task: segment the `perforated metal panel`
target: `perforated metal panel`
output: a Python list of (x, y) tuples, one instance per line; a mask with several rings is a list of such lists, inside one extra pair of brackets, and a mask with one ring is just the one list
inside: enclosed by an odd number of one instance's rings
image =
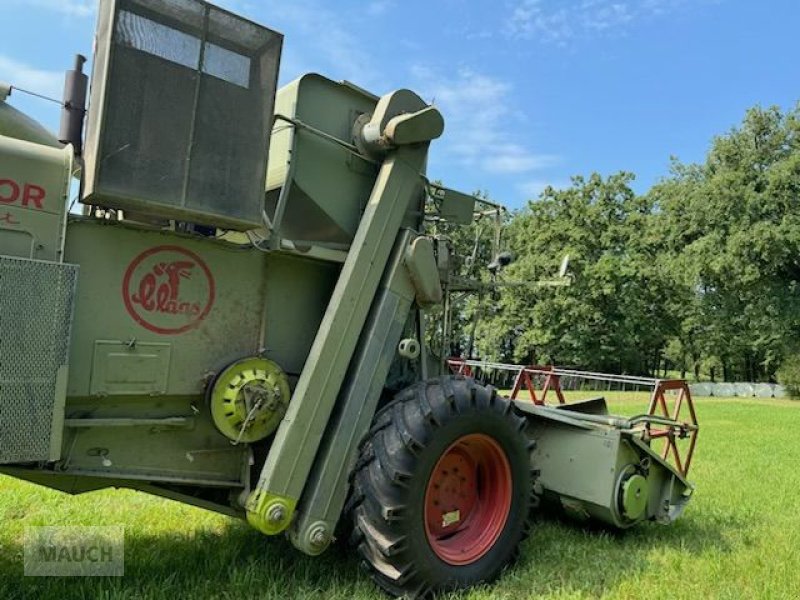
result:
[(73, 307), (78, 271), (78, 266), (0, 256), (0, 464), (54, 459), (60, 443), (66, 385), (66, 371)]
[(244, 230), (261, 225), (267, 157), (282, 40), (282, 35), (199, 0), (101, 0), (100, 5), (87, 129), (84, 202), (156, 216)]

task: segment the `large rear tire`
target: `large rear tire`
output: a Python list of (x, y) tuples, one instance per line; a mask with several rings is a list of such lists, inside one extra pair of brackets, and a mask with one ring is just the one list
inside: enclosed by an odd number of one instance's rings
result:
[(520, 544), (529, 531), (531, 511), (536, 502), (533, 492), (534, 475), (529, 464), (533, 442), (524, 435), (525, 419), (517, 413), (509, 401), (498, 396), (495, 390), (462, 377), (446, 377), (409, 387), (376, 415), (373, 427), (363, 443), (355, 471), (349, 507), (353, 531), (351, 540), (357, 547), (366, 568), (380, 586), (392, 595), (415, 597), (472, 586), (496, 578), (505, 566), (516, 558)]

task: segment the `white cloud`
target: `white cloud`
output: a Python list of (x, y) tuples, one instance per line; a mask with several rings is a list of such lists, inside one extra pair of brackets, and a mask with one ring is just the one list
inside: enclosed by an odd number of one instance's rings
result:
[(284, 41), (284, 58), (283, 73), (290, 69), (292, 77), (308, 71), (322, 72), (333, 79), (346, 79), (363, 86), (369, 86), (375, 84), (378, 78), (369, 50), (357, 36), (358, 28), (340, 12), (314, 0), (289, 0), (281, 3), (279, 7), (273, 8), (274, 14), (270, 19), (270, 25), (279, 30), (290, 29), (293, 34)]
[(536, 38), (546, 42), (562, 43), (574, 35), (572, 20), (568, 11), (563, 7), (549, 10), (545, 8), (540, 0), (522, 0), (514, 8), (507, 24), (508, 31), (513, 37), (528, 38)]
[(0, 55), (0, 79), (16, 87), (34, 92), (57, 99), (61, 98), (63, 92), (64, 72), (41, 70), (4, 55)]
[(543, 154), (534, 154), (521, 145), (513, 143), (497, 144), (494, 149), (496, 154), (484, 158), (484, 166), (489, 172), (504, 173), (520, 173), (543, 169), (557, 164), (559, 160), (558, 156)]
[(61, 13), (69, 16), (84, 17), (88, 17), (95, 14), (96, 0), (11, 0), (13, 4), (16, 4), (41, 8)]
[(516, 187), (519, 192), (528, 200), (537, 199), (548, 187), (552, 187), (556, 189), (560, 189), (570, 187), (571, 183), (567, 181), (540, 179), (535, 179), (520, 183)]
[(490, 173), (507, 175), (525, 173), (542, 169), (557, 163), (560, 159), (554, 155), (537, 153), (521, 142), (514, 130), (516, 117), (510, 101), (512, 90), (510, 83), (464, 68), (448, 76), (420, 65), (412, 67), (412, 75), (417, 81), (416, 89), (427, 99), (436, 103), (445, 115), (446, 133), (443, 144), (445, 153), (463, 167), (477, 168)]
[[(549, 43), (564, 45), (570, 40), (579, 36), (623, 31), (635, 22), (664, 15), (693, 4), (686, 0), (517, 0), (506, 22), (506, 31), (510, 36), (525, 39), (534, 39)], [(710, 0), (699, 0), (706, 3)]]
[(366, 9), (367, 14), (371, 16), (378, 16), (382, 15), (388, 11), (395, 6), (395, 0), (373, 0), (367, 4)]

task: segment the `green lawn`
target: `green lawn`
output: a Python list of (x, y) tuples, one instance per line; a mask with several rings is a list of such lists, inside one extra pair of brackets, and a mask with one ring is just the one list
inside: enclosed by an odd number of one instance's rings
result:
[[(702, 432), (691, 477), (698, 489), (683, 518), (669, 528), (647, 523), (623, 534), (557, 522), (539, 522), (524, 547), (521, 560), (495, 584), (453, 597), (466, 598), (741, 598), (800, 598), (800, 403), (774, 400), (700, 399), (697, 403)], [(130, 491), (107, 491), (72, 497), (7, 478), (0, 478), (0, 598), (275, 598), (315, 598), (351, 600), (383, 597), (359, 571), (357, 562), (335, 550), (315, 559), (302, 556), (283, 540), (266, 538), (236, 520)], [(22, 573), (22, 538), (25, 525), (125, 524), (126, 528), (125, 576), (121, 578), (23, 578)], [(613, 394), (612, 409), (632, 413), (634, 395)]]

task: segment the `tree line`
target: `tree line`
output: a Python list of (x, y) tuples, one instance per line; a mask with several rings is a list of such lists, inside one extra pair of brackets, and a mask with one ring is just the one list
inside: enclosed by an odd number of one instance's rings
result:
[[(531, 364), (552, 364), (619, 373), (649, 375), (672, 371), (699, 380), (774, 381), (800, 369), (800, 106), (790, 110), (752, 108), (739, 126), (714, 139), (703, 164), (685, 164), (673, 159), (670, 173), (643, 195), (632, 190), (633, 173), (578, 176), (564, 189), (547, 188), (540, 197), (507, 217), (503, 244), (516, 258), (497, 278), (512, 285), (468, 299), (455, 314), (456, 331), (450, 352), (463, 354), (471, 347), (475, 358)], [(476, 262), (491, 260), (490, 225), (479, 221), (453, 240), (461, 254), (470, 257), (463, 269), (475, 271)], [(555, 275), (564, 254), (570, 257), (571, 286), (558, 288), (522, 285)], [(480, 317), (473, 335), (473, 317)]]

